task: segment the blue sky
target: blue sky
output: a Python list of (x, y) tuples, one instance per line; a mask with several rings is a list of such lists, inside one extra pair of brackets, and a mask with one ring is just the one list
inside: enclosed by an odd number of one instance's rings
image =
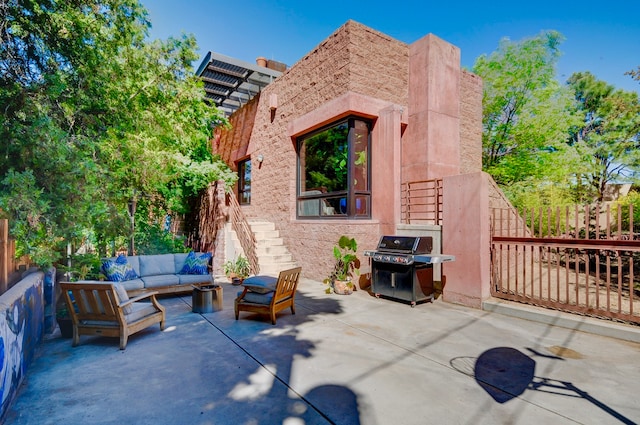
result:
[(588, 71), (618, 88), (640, 91), (640, 83), (623, 74), (640, 66), (640, 0), (583, 1), (565, 0), (527, 2), (519, 1), (430, 1), (326, 0), (322, 1), (286, 0), (265, 1), (253, 0), (234, 1), (204, 0), (142, 0), (152, 22), (151, 37), (164, 39), (186, 33), (195, 35), (201, 60), (209, 50), (254, 63), (256, 57), (262, 56), (292, 65), (314, 48), (348, 20), (352, 19), (406, 43), (412, 43), (430, 32), (460, 48), (463, 67), (471, 68), (476, 58), (482, 54), (489, 54), (497, 49), (500, 39), (506, 37), (515, 41), (552, 29), (561, 32), (566, 39), (560, 47), (563, 53), (558, 65), (558, 79), (564, 82), (573, 72)]

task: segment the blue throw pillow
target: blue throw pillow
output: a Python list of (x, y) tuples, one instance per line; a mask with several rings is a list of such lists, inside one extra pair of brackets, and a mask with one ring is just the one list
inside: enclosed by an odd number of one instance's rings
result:
[(211, 253), (196, 254), (192, 250), (187, 256), (184, 264), (179, 274), (187, 274), (204, 275), (208, 274), (208, 265), (211, 258)]
[(133, 268), (128, 262), (126, 256), (120, 254), (115, 260), (109, 259), (103, 261), (102, 270), (109, 281), (118, 282), (135, 279), (139, 277)]

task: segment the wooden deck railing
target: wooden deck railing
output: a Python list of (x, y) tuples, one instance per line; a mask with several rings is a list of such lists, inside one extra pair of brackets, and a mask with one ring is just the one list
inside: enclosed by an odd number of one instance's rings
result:
[(22, 264), (26, 267), (26, 263), (17, 261), (16, 258), (16, 250), (15, 241), (9, 235), (9, 221), (6, 219), (0, 219), (0, 295), (7, 291), (10, 287), (18, 281), (20, 274), (18, 270)]

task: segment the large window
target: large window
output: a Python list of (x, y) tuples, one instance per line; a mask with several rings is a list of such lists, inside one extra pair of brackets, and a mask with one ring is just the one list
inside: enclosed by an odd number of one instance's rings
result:
[(239, 204), (244, 205), (250, 204), (251, 200), (251, 161), (249, 158), (238, 163), (238, 200)]
[(370, 197), (370, 151), (369, 122), (353, 117), (336, 123), (323, 129), (298, 138), (298, 193), (297, 204), (298, 218), (371, 218)]

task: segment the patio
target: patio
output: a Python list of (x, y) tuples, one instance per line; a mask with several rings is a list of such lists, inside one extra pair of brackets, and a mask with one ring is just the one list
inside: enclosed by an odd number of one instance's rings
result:
[[(640, 345), (552, 325), (568, 318), (566, 314), (545, 310), (548, 324), (458, 306), (438, 300), (416, 306), (376, 298), (361, 290), (350, 296), (327, 295), (321, 282), (301, 279), (295, 316), (283, 311), (274, 327), (267, 318), (241, 312), (240, 321), (234, 320), (233, 301), (238, 288), (224, 283), (224, 310), (206, 314), (191, 313), (191, 295), (160, 298), (167, 311), (167, 329), (162, 333), (156, 325), (131, 337), (125, 351), (118, 350), (117, 338), (82, 337), (80, 346), (71, 348), (71, 341), (54, 335), (45, 341), (6, 420), (7, 424), (89, 423), (94, 424), (420, 424), (431, 423), (486, 424), (637, 423), (640, 419), (637, 395), (640, 390), (640, 369), (637, 365)], [(578, 329), (595, 321), (584, 317), (570, 316)], [(607, 324), (637, 333), (635, 327)]]

